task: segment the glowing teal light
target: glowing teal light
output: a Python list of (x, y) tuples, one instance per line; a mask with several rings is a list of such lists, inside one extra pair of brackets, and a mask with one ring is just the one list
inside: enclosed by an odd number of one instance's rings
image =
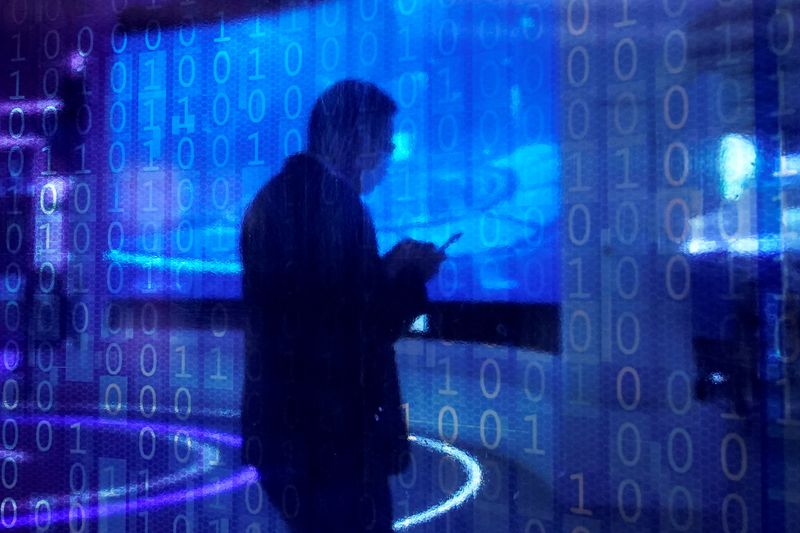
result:
[(683, 244), (682, 249), (692, 255), (699, 255), (708, 253), (724, 251), (742, 255), (769, 254), (775, 254), (790, 250), (798, 250), (797, 246), (784, 242), (780, 235), (772, 234), (767, 234), (756, 238), (752, 237), (734, 238), (727, 240), (720, 240), (692, 239)]
[(736, 134), (730, 134), (723, 137), (720, 143), (718, 165), (721, 181), (722, 195), (729, 200), (735, 200), (741, 196), (746, 182), (753, 178), (756, 161), (756, 152), (755, 147), (751, 140), (744, 136)]
[(407, 132), (398, 132), (393, 137), (395, 148), (391, 158), (395, 161), (404, 161), (409, 159), (411, 155), (412, 145), (413, 144), (411, 134)]
[(428, 314), (422, 314), (415, 319), (409, 328), (411, 332), (427, 333), (429, 329), (428, 320)]
[(392, 528), (397, 531), (432, 520), (434, 518), (462, 505), (467, 499), (476, 495), (482, 483), (482, 472), (478, 461), (467, 453), (453, 446), (443, 442), (418, 436), (411, 435), (408, 440), (422, 446), (447, 455), (456, 460), (467, 474), (467, 482), (447, 499), (423, 511), (395, 521)]
[(233, 261), (207, 260), (192, 258), (172, 258), (154, 255), (132, 253), (117, 251), (110, 251), (105, 254), (106, 259), (123, 264), (133, 265), (145, 268), (151, 268), (159, 270), (167, 270), (197, 272), (216, 274), (240, 274), (242, 270), (240, 263)]

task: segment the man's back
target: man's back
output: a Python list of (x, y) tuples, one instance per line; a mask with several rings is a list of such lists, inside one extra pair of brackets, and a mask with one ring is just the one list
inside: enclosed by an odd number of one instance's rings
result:
[(242, 227), (241, 250), (244, 267), (243, 290), (248, 322), (246, 339), (247, 369), (242, 412), (243, 462), (254, 464), (268, 477), (289, 482), (346, 486), (346, 477), (360, 478), (367, 469), (384, 482), (387, 475), (397, 470), (397, 454), (407, 449), (406, 430), (400, 415), (400, 395), (392, 345), (413, 315), (422, 312), (427, 301), (424, 279), (412, 270), (402, 272), (395, 280), (388, 280), (377, 249), (373, 224), (357, 193), (312, 157), (303, 154), (291, 157), (282, 171), (263, 187), (248, 209)]

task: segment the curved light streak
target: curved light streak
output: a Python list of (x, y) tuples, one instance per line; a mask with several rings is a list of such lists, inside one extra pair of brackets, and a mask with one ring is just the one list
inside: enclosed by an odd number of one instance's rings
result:
[(482, 483), (482, 471), (477, 460), (469, 454), (451, 445), (444, 442), (414, 435), (410, 435), (409, 440), (422, 446), (444, 454), (458, 461), (467, 476), (467, 482), (447, 499), (423, 511), (405, 517), (394, 522), (393, 529), (399, 531), (428, 521), (462, 505), (469, 497), (475, 497)]
[(131, 253), (113, 250), (105, 254), (106, 259), (120, 263), (159, 270), (177, 270), (215, 274), (238, 274), (242, 272), (241, 263), (234, 261), (208, 260), (193, 258), (167, 257), (155, 255)]
[[(162, 507), (193, 499), (206, 497), (234, 490), (259, 479), (256, 468), (248, 466), (223, 479), (195, 488), (181, 488), (171, 492), (138, 498), (134, 501), (104, 502), (103, 506), (92, 505), (82, 509), (81, 520), (88, 520), (123, 513), (134, 507), (138, 510)], [(478, 461), (468, 453), (444, 442), (410, 434), (409, 440), (421, 446), (446, 455), (456, 460), (467, 475), (467, 480), (459, 489), (446, 499), (422, 511), (397, 520), (393, 523), (393, 529), (399, 531), (427, 522), (460, 506), (470, 498), (474, 498), (482, 485), (483, 474)], [(217, 443), (222, 443), (235, 448), (241, 447), (241, 437), (236, 435), (175, 425), (134, 421), (124, 421), (64, 416), (47, 420), (57, 425), (70, 426), (76, 423), (84, 424), (88, 427), (121, 427), (127, 429), (137, 429), (145, 427), (170, 434), (179, 431), (199, 439), (212, 439)], [(183, 481), (190, 477), (208, 472), (208, 463), (201, 466), (195, 465), (175, 474), (150, 483), (149, 488), (166, 486)], [(135, 484), (96, 491), (81, 503), (91, 502), (101, 497), (117, 497), (141, 492), (139, 484)], [(57, 506), (72, 498), (63, 496), (55, 499), (56, 508), (51, 511), (49, 525), (69, 521), (73, 507), (59, 509)], [(30, 512), (14, 519), (13, 527), (35, 526), (36, 513)], [(211, 445), (198, 441), (201, 456), (214, 449)], [(16, 421), (34, 423), (38, 421), (38, 417), (19, 417)]]
[[(104, 407), (104, 402), (95, 403), (89, 402), (62, 403), (63, 410), (76, 417), (80, 413), (85, 413), (85, 420), (95, 420), (97, 413), (102, 411)], [(192, 407), (192, 414), (202, 419), (214, 418), (230, 420), (228, 419), (240, 417), (240, 409), (228, 408), (200, 408)], [(174, 407), (156, 406), (148, 411), (148, 417), (155, 415), (175, 415)], [(107, 418), (107, 422), (131, 424), (131, 422), (138, 421), (153, 428), (158, 427), (159, 421), (149, 425), (146, 420), (141, 418), (136, 418), (124, 421)], [(33, 409), (38, 405), (33, 401), (18, 403), (23, 413), (26, 408)], [(130, 408), (125, 404), (120, 407), (119, 413), (142, 413), (136, 409)], [(233, 440), (228, 439), (227, 444), (238, 448), (240, 437), (234, 435), (229, 435)], [(173, 426), (185, 431), (189, 426)], [(213, 432), (214, 435), (226, 433), (224, 432)]]
[[(247, 467), (223, 479), (194, 488), (183, 488), (167, 493), (148, 497), (138, 498), (133, 502), (124, 501), (104, 503), (102, 510), (99, 506), (91, 506), (84, 510), (81, 518), (85, 521), (95, 519), (101, 516), (109, 516), (124, 513), (133, 508), (137, 510), (160, 508), (184, 501), (209, 497), (217, 494), (231, 491), (258, 479), (258, 473), (254, 467)], [(53, 511), (50, 518), (50, 525), (70, 520), (71, 508)], [(19, 518), (11, 527), (36, 525), (36, 517), (34, 512)]]
[[(82, 417), (65, 416), (46, 419), (49, 423), (63, 427), (71, 427), (76, 423), (88, 428), (121, 427), (127, 430), (148, 427), (152, 430), (167, 434), (167, 439), (180, 432), (196, 439), (198, 449), (194, 453), (200, 458), (194, 464), (175, 473), (147, 483), (145, 492), (179, 483), (209, 472), (213, 465), (204, 458), (213, 455), (216, 450), (214, 446), (201, 439), (212, 440), (216, 443), (223, 443), (234, 448), (241, 447), (241, 437), (237, 435), (196, 429), (191, 427), (159, 423), (151, 423), (135, 421), (110, 420)], [(97, 504), (83, 509), (82, 518), (85, 520), (127, 511), (129, 507), (144, 508), (151, 508), (169, 505), (185, 500), (213, 495), (236, 488), (258, 477), (254, 470), (246, 468), (240, 472), (216, 482), (212, 485), (201, 485), (198, 489), (184, 488), (170, 492), (137, 499), (133, 502), (104, 502), (102, 512)], [(142, 483), (130, 483), (126, 485), (98, 490), (80, 499), (80, 504), (93, 503), (101, 498), (118, 497), (141, 493), (146, 485)], [(50, 503), (57, 509), (51, 513), (50, 524), (69, 521), (72, 508), (59, 509), (59, 505), (70, 505), (73, 495), (56, 496)], [(32, 511), (17, 518), (14, 522), (14, 526), (28, 526), (35, 525), (36, 513)], [(32, 424), (41, 421), (39, 417), (24, 416), (15, 419), (19, 422)], [(36, 505), (35, 501), (31, 500), (18, 508), (27, 510)]]

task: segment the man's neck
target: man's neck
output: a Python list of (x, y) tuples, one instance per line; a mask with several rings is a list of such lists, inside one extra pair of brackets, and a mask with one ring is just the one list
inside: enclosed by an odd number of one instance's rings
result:
[(343, 169), (334, 164), (327, 158), (316, 153), (309, 152), (310, 155), (318, 160), (333, 174), (358, 194), (360, 194), (359, 172), (351, 169)]

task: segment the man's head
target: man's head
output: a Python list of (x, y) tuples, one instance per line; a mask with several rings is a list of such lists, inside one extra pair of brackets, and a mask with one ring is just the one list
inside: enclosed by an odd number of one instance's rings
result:
[(392, 152), (393, 117), (397, 110), (395, 102), (384, 92), (374, 84), (359, 80), (347, 79), (338, 82), (326, 90), (317, 100), (312, 110), (308, 128), (308, 150), (322, 159), (352, 184), (359, 192), (366, 194), (373, 190), (385, 175), (388, 159)]

